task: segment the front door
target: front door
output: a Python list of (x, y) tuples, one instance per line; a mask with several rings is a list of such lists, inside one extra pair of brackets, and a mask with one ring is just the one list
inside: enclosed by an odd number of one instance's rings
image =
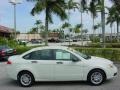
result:
[(54, 51), (54, 57), (56, 62), (54, 66), (55, 67), (54, 72), (55, 72), (54, 75), (54, 79), (57, 80), (61, 81), (74, 80), (82, 80), (83, 72), (83, 70), (82, 72), (83, 68), (82, 61), (74, 62), (72, 61), (73, 57), (74, 59), (78, 59), (78, 57), (77, 57), (73, 54), (68, 51), (57, 49), (55, 50)]

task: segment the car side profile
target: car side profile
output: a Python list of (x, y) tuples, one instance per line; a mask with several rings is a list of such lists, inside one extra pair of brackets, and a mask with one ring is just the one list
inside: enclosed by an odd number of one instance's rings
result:
[(45, 47), (41, 47), (35, 48), (24, 53), (20, 55), (11, 56), (8, 60), (7, 65), (7, 70), (9, 77), (13, 79), (18, 81), (21, 86), (27, 87), (33, 85), (34, 82), (41, 81), (80, 81), (80, 80), (89, 82), (93, 85), (101, 85), (105, 80), (110, 79), (116, 76), (117, 74), (117, 69), (115, 65), (114, 65), (112, 61), (102, 58), (93, 56), (89, 56), (81, 53), (73, 49), (67, 47), (57, 46), (47, 46)]

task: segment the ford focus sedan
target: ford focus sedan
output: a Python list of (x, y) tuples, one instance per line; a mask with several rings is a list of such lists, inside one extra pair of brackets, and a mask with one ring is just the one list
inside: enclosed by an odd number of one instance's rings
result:
[(93, 85), (101, 85), (105, 80), (110, 79), (116, 76), (117, 74), (117, 69), (115, 65), (114, 65), (112, 61), (102, 58), (93, 56), (89, 56), (81, 53), (77, 51), (67, 47), (57, 46), (48, 46), (44, 47), (41, 47), (35, 48), (20, 55), (12, 56), (8, 59), (7, 66), (7, 70), (9, 77), (13, 79), (18, 81), (20, 85), (26, 87), (30, 86), (34, 84), (34, 82), (41, 81), (78, 81), (82, 80), (83, 81), (87, 81)]

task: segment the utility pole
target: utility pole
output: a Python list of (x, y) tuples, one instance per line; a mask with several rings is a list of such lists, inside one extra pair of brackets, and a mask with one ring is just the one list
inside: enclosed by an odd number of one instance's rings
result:
[(11, 3), (14, 7), (14, 37), (16, 41), (17, 36), (16, 31), (16, 5), (22, 3), (17, 0), (10, 0), (9, 3)]

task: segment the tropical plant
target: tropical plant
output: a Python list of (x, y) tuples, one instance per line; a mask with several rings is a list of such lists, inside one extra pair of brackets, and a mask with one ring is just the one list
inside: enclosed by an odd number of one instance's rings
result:
[(117, 40), (119, 43), (119, 32), (120, 18), (120, 14), (119, 16), (120, 12), (117, 10), (117, 6), (115, 5), (114, 5), (110, 8), (109, 9), (109, 15), (107, 19), (107, 25), (109, 22), (112, 29), (112, 25), (115, 21), (116, 22), (117, 28)]
[(93, 20), (93, 38), (95, 34), (95, 19), (97, 16), (97, 12), (98, 14), (97, 9), (98, 2), (95, 2), (95, 0), (94, 1), (92, 0), (90, 3), (90, 5), (88, 9), (90, 12), (92, 16)]
[(74, 29), (74, 32), (79, 35), (76, 36), (79, 36), (81, 29), (82, 25), (81, 24), (77, 24)]
[[(91, 1), (95, 3), (98, 2), (97, 9), (97, 11), (101, 13), (101, 19), (102, 33), (102, 37), (103, 49), (105, 46), (105, 6), (106, 8), (105, 4), (105, 0), (93, 0)], [(114, 0), (109, 0), (112, 1)]]
[(34, 17), (35, 14), (38, 14), (42, 12), (43, 11), (45, 11), (45, 45), (48, 45), (48, 33), (49, 23), (53, 23), (52, 16), (52, 14), (54, 14), (60, 17), (61, 20), (65, 20), (67, 17), (67, 15), (65, 11), (66, 4), (65, 0), (26, 0), (29, 1), (35, 1), (36, 3), (34, 7), (31, 12), (31, 13)]
[(37, 28), (35, 27), (31, 28), (31, 30), (27, 33), (30, 34), (34, 34), (38, 32)]
[[(112, 44), (112, 29), (114, 21), (114, 17), (110, 15), (112, 14), (109, 12), (107, 19), (106, 25), (107, 23), (107, 25), (110, 24), (111, 32), (111, 38), (110, 39)], [(110, 11), (110, 8), (107, 9)]]
[[(86, 12), (88, 8), (87, 5), (87, 0), (79, 0), (81, 1), (77, 3), (77, 7), (76, 7), (81, 14), (81, 31), (83, 30), (83, 14), (85, 10)], [(83, 38), (82, 35), (83, 37), (82, 31), (81, 33), (81, 37), (82, 45), (83, 47)]]
[(39, 27), (41, 26), (42, 22), (41, 20), (36, 20), (35, 24), (37, 27), (37, 34), (39, 31)]
[(70, 29), (71, 25), (71, 24), (67, 22), (66, 22), (62, 25), (62, 29), (65, 30), (67, 27), (69, 31), (69, 46), (70, 44), (70, 37), (71, 27)]

